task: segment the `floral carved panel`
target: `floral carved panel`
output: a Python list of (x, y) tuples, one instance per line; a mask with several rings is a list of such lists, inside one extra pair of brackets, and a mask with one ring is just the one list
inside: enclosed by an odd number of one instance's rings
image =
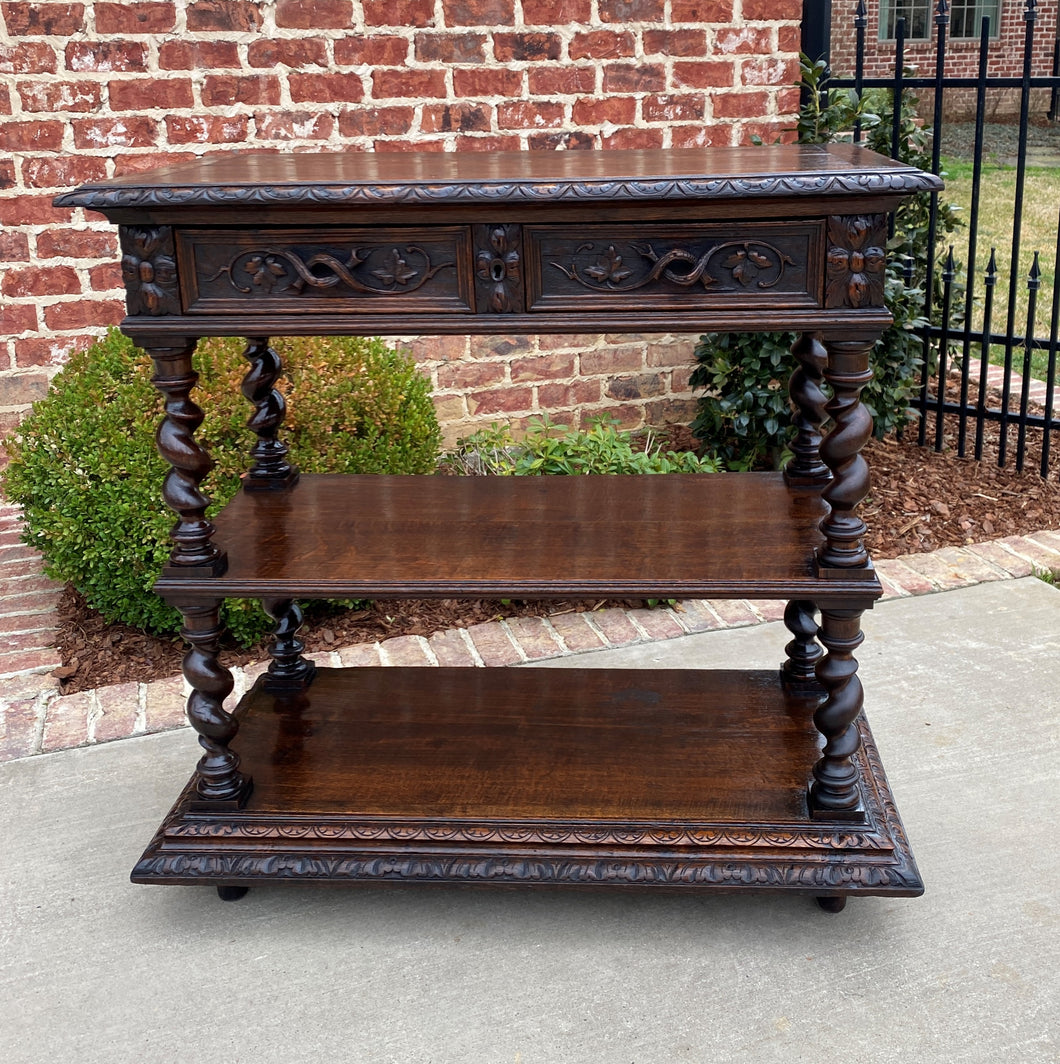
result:
[(305, 307), (343, 312), (374, 311), (470, 311), (470, 236), (466, 226), (428, 229), (407, 227), (332, 230), (324, 241), (314, 230), (266, 229), (241, 235), (238, 242), (210, 232), (180, 231), (178, 254), (182, 261), (189, 261), (189, 312), (251, 309), (298, 313)]
[(699, 224), (676, 229), (663, 225), (625, 226), (588, 225), (574, 232), (568, 227), (529, 227), (526, 235), (530, 310), (607, 308), (634, 294), (646, 309), (740, 305), (761, 302), (773, 306), (813, 306), (818, 302), (809, 280), (823, 244), (823, 227), (813, 222), (782, 227), (770, 224), (748, 223), (737, 234), (731, 225)]

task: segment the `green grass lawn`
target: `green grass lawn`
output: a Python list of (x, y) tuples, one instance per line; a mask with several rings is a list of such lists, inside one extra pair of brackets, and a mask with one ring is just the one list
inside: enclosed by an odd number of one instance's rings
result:
[[(1021, 246), (1017, 274), (1017, 297), (1013, 331), (1020, 336), (1027, 330), (1029, 303), (1027, 281), (1037, 249), (1042, 283), (1037, 296), (1033, 335), (1047, 339), (1051, 328), (1051, 307), (1055, 283), (1055, 259), (1060, 198), (1060, 168), (1040, 167), (1026, 170), (1021, 229)], [(998, 272), (992, 315), (992, 333), (1007, 332), (1013, 216), (1016, 184), (1016, 168), (984, 164), (980, 189), (979, 218), (972, 318), (975, 327), (982, 327), (985, 266), (994, 247)], [(955, 259), (962, 265), (962, 280), (967, 276), (970, 215), (972, 196), (972, 162), (947, 156), (943, 161), (947, 190), (940, 195), (961, 207), (965, 225), (947, 239), (952, 242)], [(1047, 353), (1037, 350), (1032, 357), (1032, 375), (1044, 380), (1047, 372)], [(992, 349), (992, 362), (1003, 362), (1003, 347)], [(1014, 365), (1019, 372), (1024, 352), (1018, 349), (1014, 356)]]

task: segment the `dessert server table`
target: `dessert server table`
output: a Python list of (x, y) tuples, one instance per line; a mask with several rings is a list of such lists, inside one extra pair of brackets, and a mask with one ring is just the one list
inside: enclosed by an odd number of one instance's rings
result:
[[(918, 895), (923, 889), (865, 717), (856, 659), (862, 614), (881, 595), (858, 510), (870, 483), (861, 451), (873, 424), (859, 396), (871, 376), (871, 349), (891, 320), (883, 300), (888, 215), (905, 196), (942, 187), (936, 177), (851, 145), (638, 151), (472, 154), (222, 154), (77, 188), (55, 202), (101, 212), (118, 225), (128, 313), (121, 327), (153, 360), (165, 411), (157, 442), (170, 467), (162, 495), (176, 515), (171, 556), (156, 589), (184, 615), (189, 718), (204, 751), (193, 776), (132, 873), (136, 883), (213, 884), (226, 899), (261, 881), (454, 882), (805, 893), (835, 911), (853, 894)], [(282, 366), (268, 339), (278, 335), (393, 335), (757, 331), (795, 329), (790, 390), (796, 424), (792, 461), (783, 472), (656, 476), (521, 478), (299, 476), (283, 442)], [(298, 639), (299, 599), (387, 597), (740, 597), (783, 600), (791, 641), (777, 670), (324, 669), (313, 666)], [(249, 466), (241, 493), (212, 520), (202, 482), (212, 463), (195, 435), (204, 414), (195, 401), (195, 342), (208, 335), (246, 336)], [(260, 598), (276, 623), (270, 667), (237, 706), (226, 705), (233, 679), (219, 657), (220, 605), (227, 596)]]

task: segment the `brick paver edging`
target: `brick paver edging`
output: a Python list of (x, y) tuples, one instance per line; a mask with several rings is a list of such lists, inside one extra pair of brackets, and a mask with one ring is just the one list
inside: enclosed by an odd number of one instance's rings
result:
[[(613, 608), (589, 613), (561, 613), (545, 618), (516, 618), (435, 633), (432, 637), (401, 636), (312, 655), (323, 666), (505, 666), (777, 620), (782, 616), (783, 603), (740, 600), (690, 600), (671, 608), (626, 610)], [(174, 677), (147, 683), (124, 683), (64, 697), (50, 673), (59, 662), (54, 650), (36, 648), (43, 658), (33, 667), (5, 670), (5, 658), (13, 665), (21, 652), (2, 645), (21, 626), (31, 633), (48, 613), (12, 592), (22, 610), (0, 615), (0, 761), (187, 726), (182, 712), (186, 688), (182, 678)], [(875, 562), (887, 600), (954, 589), (988, 581), (1029, 576), (1037, 570), (1060, 570), (1060, 529)], [(8, 566), (19, 566), (14, 554), (5, 561), (11, 507), (0, 507), (0, 576), (7, 587), (34, 577), (5, 575)], [(268, 665), (263, 664), (234, 668), (235, 698), (239, 698)]]

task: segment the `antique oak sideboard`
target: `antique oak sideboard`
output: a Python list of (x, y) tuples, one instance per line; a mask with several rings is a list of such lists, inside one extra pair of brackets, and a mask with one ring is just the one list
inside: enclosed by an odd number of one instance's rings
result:
[[(882, 301), (889, 213), (904, 196), (941, 187), (936, 177), (850, 145), (656, 151), (471, 154), (218, 155), (75, 189), (55, 202), (101, 212), (119, 226), (128, 313), (121, 327), (153, 360), (165, 407), (157, 444), (171, 468), (161, 491), (176, 517), (171, 558), (156, 587), (183, 614), (190, 718), (204, 752), (194, 775), (132, 873), (136, 883), (214, 884), (227, 899), (262, 881), (419, 881), (772, 891), (807, 893), (835, 912), (851, 894), (919, 895), (921, 884), (865, 718), (856, 658), (862, 613), (881, 595), (857, 509), (870, 484), (861, 450), (872, 428), (859, 394), (871, 377), (870, 350), (890, 320)], [(279, 360), (267, 338), (295, 334), (597, 333), (796, 330), (790, 391), (798, 432), (784, 473), (554, 478), (303, 476), (286, 460)], [(318, 668), (302, 654), (299, 598), (405, 597), (743, 597), (783, 600), (791, 641), (777, 671)], [(203, 415), (195, 400), (195, 342), (206, 335), (246, 336), (250, 454), (242, 492), (211, 520), (202, 483), (212, 464), (195, 435)], [(226, 596), (260, 598), (276, 624), (270, 668), (235, 708), (226, 706), (233, 679), (219, 659), (219, 607)]]

